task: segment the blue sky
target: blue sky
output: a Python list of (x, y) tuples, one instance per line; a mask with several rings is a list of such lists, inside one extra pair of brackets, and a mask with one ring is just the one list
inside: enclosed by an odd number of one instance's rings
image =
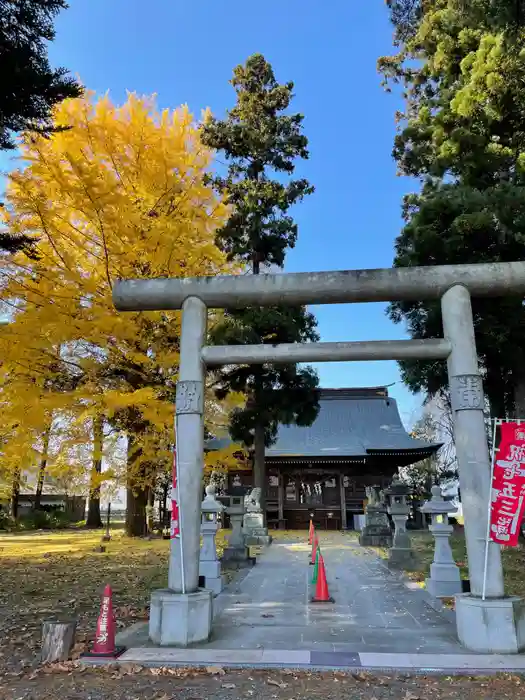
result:
[[(295, 81), (295, 109), (305, 114), (305, 131), (310, 141), (311, 158), (296, 171), (314, 184), (317, 191), (293, 211), (299, 226), (298, 245), (287, 257), (286, 271), (390, 267), (393, 256), (393, 241), (401, 226), (400, 209), (402, 195), (415, 186), (408, 179), (396, 177), (391, 151), (395, 129), (394, 114), (401, 101), (382, 90), (376, 68), (376, 59), (392, 50), (387, 10), (382, 0), (329, 0), (324, 2), (276, 0), (254, 3), (239, 0), (188, 2), (167, 0), (70, 0), (72, 6), (57, 18), (57, 39), (50, 49), (51, 62), (68, 67), (90, 89), (102, 94), (108, 90), (114, 102), (124, 101), (127, 89), (143, 94), (157, 93), (160, 107), (174, 107), (186, 102), (198, 117), (202, 108), (209, 107), (219, 117), (234, 103), (234, 93), (229, 83), (233, 67), (255, 52), (261, 52), (273, 65), (278, 81)], [(404, 338), (404, 328), (396, 327), (386, 318), (382, 304), (313, 307), (323, 341), (382, 339)], [(384, 385), (399, 382), (389, 390), (399, 402), (402, 418), (410, 426), (417, 417), (421, 399), (411, 396), (400, 382), (396, 363), (332, 363), (318, 366), (323, 387)]]

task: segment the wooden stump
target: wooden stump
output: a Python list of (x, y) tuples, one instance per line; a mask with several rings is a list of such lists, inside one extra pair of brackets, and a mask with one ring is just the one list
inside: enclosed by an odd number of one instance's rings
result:
[(77, 621), (73, 620), (55, 621), (43, 621), (42, 634), (41, 663), (51, 663), (57, 661), (64, 661), (69, 659), (71, 651), (75, 643), (75, 636)]

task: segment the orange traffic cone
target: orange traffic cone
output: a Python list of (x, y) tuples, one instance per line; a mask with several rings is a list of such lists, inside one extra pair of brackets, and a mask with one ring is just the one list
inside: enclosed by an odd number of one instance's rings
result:
[(308, 544), (312, 545), (314, 536), (315, 534), (313, 523), (312, 519), (311, 521), (310, 519), (309, 531), (309, 535)]
[(311, 565), (315, 565), (316, 555), (317, 553), (318, 541), (317, 537), (314, 532), (313, 546), (312, 547), (311, 559), (309, 563)]
[(315, 596), (311, 600), (311, 602), (326, 602), (335, 603), (334, 599), (329, 594), (323, 557), (320, 555), (319, 559), (317, 580)]
[(94, 643), (90, 651), (81, 655), (85, 657), (94, 657), (117, 658), (125, 651), (125, 647), (118, 647), (115, 645), (116, 625), (116, 618), (113, 610), (112, 595), (112, 590), (110, 585), (106, 585), (102, 598), (100, 614), (97, 621), (97, 625)]

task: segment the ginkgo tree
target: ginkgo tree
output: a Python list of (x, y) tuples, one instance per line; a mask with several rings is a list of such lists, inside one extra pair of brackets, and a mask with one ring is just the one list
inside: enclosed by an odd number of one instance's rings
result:
[[(56, 421), (68, 400), (64, 392), (72, 387), (72, 377), (59, 358), (55, 356), (55, 350), (44, 336), (35, 341), (35, 347), (27, 347), (22, 357), (14, 354), (10, 363), (2, 362), (3, 372), (0, 383), (0, 394), (2, 405), (3, 434), (0, 447), (2, 479), (10, 484), (11, 510), (16, 516), (20, 486), (27, 477), (27, 464), (36, 466), (36, 488), (34, 504), (39, 509), (49, 456), (58, 437)], [(9, 334), (10, 343), (14, 343), (13, 334)]]
[[(187, 107), (157, 112), (153, 99), (129, 95), (125, 105), (115, 106), (107, 96), (99, 99), (88, 93), (82, 98), (64, 101), (55, 111), (54, 120), (71, 128), (46, 138), (34, 134), (25, 136), (21, 147), (23, 167), (10, 174), (2, 214), (3, 224), (12, 234), (32, 237), (37, 257), (29, 260), (22, 252), (2, 261), (2, 300), (11, 308), (11, 323), (0, 332), (3, 380), (7, 393), (15, 375), (24, 386), (25, 398), (15, 401), (11, 410), (20, 417), (15, 432), (23, 433), (30, 419), (23, 413), (27, 405), (38, 404), (33, 428), (42, 435), (46, 417), (52, 414), (65, 415), (86, 427), (85, 440), (93, 440), (93, 424), (100, 420), (127, 435), (127, 533), (140, 536), (145, 530), (145, 509), (149, 490), (153, 488), (159, 466), (169, 459), (179, 352), (180, 312), (116, 313), (111, 296), (113, 283), (117, 278), (211, 275), (236, 271), (214, 243), (215, 233), (227, 220), (228, 208), (205, 180), (214, 154), (200, 142), (198, 127)], [(55, 371), (68, 372), (74, 380), (59, 390), (53, 386), (43, 395), (40, 384), (46, 381), (51, 361), (57, 364)], [(100, 446), (95, 449), (93, 467), (99, 458)]]

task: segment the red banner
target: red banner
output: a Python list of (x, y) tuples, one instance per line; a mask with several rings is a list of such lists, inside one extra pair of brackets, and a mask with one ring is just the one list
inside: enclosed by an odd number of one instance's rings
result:
[(176, 449), (175, 447), (173, 455), (172, 480), (171, 503), (172, 501), (171, 520), (171, 538), (178, 538), (180, 534), (179, 507), (177, 501), (177, 472)]
[(494, 470), (492, 482), (491, 505), (490, 536), (492, 541), (507, 546), (517, 546), (525, 505), (525, 424), (521, 425), (513, 422), (501, 423), (501, 433), (499, 447), (495, 447), (497, 458), (494, 464)]

